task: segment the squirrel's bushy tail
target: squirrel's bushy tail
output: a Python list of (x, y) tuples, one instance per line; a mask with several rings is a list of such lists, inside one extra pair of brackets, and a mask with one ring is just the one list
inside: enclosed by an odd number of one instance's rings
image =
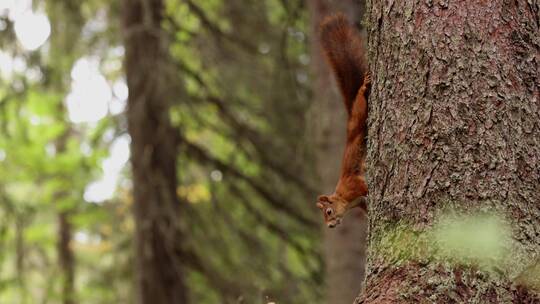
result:
[(353, 25), (351, 25), (344, 14), (339, 13), (328, 17), (321, 23), (321, 44), (325, 54), (336, 76), (341, 92), (343, 96), (347, 112), (350, 114), (352, 105), (359, 89), (362, 85), (367, 66), (363, 47), (360, 35)]

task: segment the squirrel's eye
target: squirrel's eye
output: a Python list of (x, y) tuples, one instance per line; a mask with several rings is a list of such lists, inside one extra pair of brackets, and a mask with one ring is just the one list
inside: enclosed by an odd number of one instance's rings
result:
[(331, 214), (332, 216), (333, 210), (331, 208), (327, 208), (329, 209), (326, 209), (326, 214), (330, 216)]

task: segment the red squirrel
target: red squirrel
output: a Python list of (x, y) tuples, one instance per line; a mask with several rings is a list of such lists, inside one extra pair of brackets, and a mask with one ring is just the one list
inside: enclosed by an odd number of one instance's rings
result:
[(325, 222), (329, 228), (333, 228), (340, 224), (345, 213), (351, 208), (359, 207), (367, 211), (366, 198), (368, 191), (365, 176), (365, 164), (367, 125), (367, 101), (370, 90), (371, 78), (368, 72), (360, 35), (343, 14), (336, 14), (325, 19), (321, 25), (321, 42), (323, 50), (337, 80), (348, 116), (346, 145), (342, 161), (340, 178), (333, 194), (319, 196), (316, 205), (323, 213)]

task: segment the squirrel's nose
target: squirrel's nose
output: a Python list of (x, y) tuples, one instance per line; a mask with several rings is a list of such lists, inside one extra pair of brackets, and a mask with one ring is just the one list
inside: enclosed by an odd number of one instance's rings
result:
[(333, 228), (337, 225), (334, 223), (329, 223), (328, 226), (329, 228)]

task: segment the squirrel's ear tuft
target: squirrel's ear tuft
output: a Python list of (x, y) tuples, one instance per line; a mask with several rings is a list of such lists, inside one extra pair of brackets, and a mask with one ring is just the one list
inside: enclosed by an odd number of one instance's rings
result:
[(319, 209), (323, 209), (324, 207), (322, 203), (318, 202), (317, 201), (316, 205)]

